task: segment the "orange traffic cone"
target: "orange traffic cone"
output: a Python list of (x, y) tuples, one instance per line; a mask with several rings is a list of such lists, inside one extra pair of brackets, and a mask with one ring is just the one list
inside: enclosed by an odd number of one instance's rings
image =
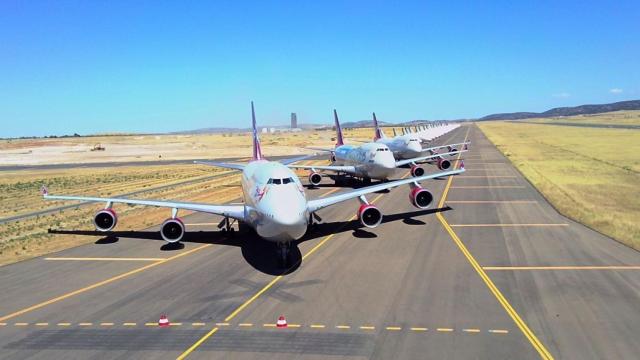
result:
[(279, 328), (286, 328), (287, 326), (287, 322), (284, 316), (282, 314), (278, 319), (276, 325)]
[(166, 315), (162, 314), (158, 322), (158, 325), (161, 327), (166, 327), (170, 326), (170, 323)]

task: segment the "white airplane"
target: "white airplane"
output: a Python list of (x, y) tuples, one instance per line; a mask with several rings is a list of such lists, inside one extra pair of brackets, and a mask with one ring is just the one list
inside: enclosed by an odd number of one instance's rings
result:
[(382, 213), (364, 197), (367, 194), (407, 184), (410, 185), (410, 201), (416, 207), (424, 209), (431, 205), (434, 196), (427, 190), (421, 187), (419, 181), (464, 173), (464, 169), (443, 172), (407, 179), (388, 182), (318, 199), (308, 200), (303, 187), (298, 178), (286, 164), (301, 158), (278, 162), (266, 160), (262, 155), (256, 125), (254, 108), (252, 103), (253, 145), (253, 158), (248, 164), (236, 164), (209, 162), (202, 163), (243, 171), (241, 180), (244, 200), (243, 205), (218, 205), (203, 203), (180, 202), (157, 200), (145, 200), (78, 196), (50, 195), (44, 186), (42, 190), (43, 198), (49, 200), (70, 200), (107, 203), (104, 208), (96, 213), (93, 223), (98, 231), (107, 232), (116, 227), (117, 215), (112, 206), (116, 203), (162, 207), (171, 209), (171, 216), (161, 224), (160, 233), (163, 239), (170, 243), (180, 242), (185, 233), (185, 225), (178, 215), (179, 210), (194, 211), (222, 215), (229, 231), (229, 217), (242, 222), (253, 228), (260, 237), (278, 244), (280, 265), (284, 267), (288, 266), (288, 255), (291, 242), (302, 237), (313, 223), (314, 213), (326, 207), (351, 199), (358, 198), (361, 204), (357, 211), (358, 218), (362, 225), (371, 228), (378, 226), (382, 220)]
[[(334, 108), (334, 118), (336, 130), (336, 144), (334, 149), (310, 148), (316, 150), (331, 152), (332, 165), (290, 165), (290, 167), (310, 170), (309, 183), (315, 186), (321, 183), (322, 175), (317, 171), (329, 171), (337, 173), (336, 184), (340, 181), (344, 174), (362, 179), (366, 183), (370, 183), (371, 179), (386, 180), (400, 167), (409, 165), (412, 176), (417, 177), (424, 175), (424, 170), (415, 163), (432, 159), (436, 160), (445, 155), (458, 155), (458, 151), (441, 154), (432, 154), (400, 160), (396, 160), (390, 148), (383, 143), (373, 142), (368, 142), (358, 146), (344, 144), (343, 135), (336, 111)], [(449, 164), (448, 160), (441, 164)]]

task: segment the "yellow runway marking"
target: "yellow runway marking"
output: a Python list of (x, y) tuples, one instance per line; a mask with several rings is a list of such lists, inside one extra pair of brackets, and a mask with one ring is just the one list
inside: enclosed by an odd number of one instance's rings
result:
[(479, 333), (480, 331), (480, 329), (470, 328), (466, 328), (468, 329), (463, 329), (463, 332), (472, 333)]
[(89, 322), (82, 322), (84, 323), (80, 323), (77, 325), (82, 326), (92, 326), (93, 324)]
[(486, 266), (482, 269), (489, 271), (506, 271), (529, 270), (640, 270), (640, 266), (519, 266), (496, 266), (492, 267), (490, 266)]
[(455, 330), (451, 328), (437, 328), (436, 330), (439, 332), (452, 332)]
[(112, 326), (115, 324), (111, 322), (103, 322), (105, 323), (100, 323), (100, 326)]
[(29, 324), (30, 323), (18, 322), (20, 323), (15, 323), (14, 326), (28, 326)]
[(339, 329), (350, 329), (351, 327), (352, 326), (344, 325), (337, 325), (336, 328)]
[(487, 330), (491, 333), (506, 334), (509, 332), (506, 330), (497, 330), (491, 329), (493, 330)]
[(4, 323), (0, 323), (0, 326), (5, 326), (8, 324)]
[(428, 331), (428, 328), (420, 327), (411, 327), (410, 330), (415, 331), (419, 331), (421, 332)]
[(216, 326), (229, 326), (230, 324), (226, 322), (222, 323), (216, 323)]
[(171, 321), (170, 326), (182, 326), (182, 323), (180, 322), (172, 322)]
[(454, 201), (450, 200), (445, 203), (452, 204), (508, 204), (534, 204), (539, 202), (535, 200), (454, 200)]
[(185, 358), (194, 350), (199, 346), (211, 336), (217, 332), (219, 328), (215, 327), (195, 343), (186, 351), (175, 359), (177, 360), (181, 360)]
[(138, 324), (136, 323), (131, 323), (125, 322), (127, 323), (123, 323), (123, 326), (135, 326)]
[(4, 316), (0, 317), (0, 322), (46, 306), (85, 292), (127, 277), (170, 261), (190, 254), (213, 245), (210, 244), (206, 244), (195, 248), (156, 262), (144, 266), (122, 274), (110, 278), (77, 290), (65, 294), (40, 303), (15, 312)]
[(158, 325), (157, 323), (153, 323), (149, 322), (150, 323), (145, 323), (145, 326), (158, 326)]
[(34, 325), (39, 326), (48, 326), (49, 324), (45, 322), (46, 323), (37, 323)]
[(327, 192), (320, 195), (319, 194), (319, 198), (327, 196), (341, 189), (339, 188), (335, 188)]
[(325, 328), (325, 325), (317, 324), (313, 324), (309, 326), (311, 327), (309, 328)]
[(400, 331), (402, 328), (401, 327), (393, 326), (388, 326), (384, 329), (391, 331)]
[(262, 325), (264, 326), (262, 327), (275, 327), (278, 325), (271, 323), (266, 323)]
[(71, 326), (71, 323), (65, 322), (61, 322), (63, 323), (57, 323), (57, 326), (62, 326), (64, 327)]
[[(539, 354), (544, 359), (553, 359), (552, 356), (545, 347), (513, 308), (508, 301), (493, 282), (454, 231), (441, 213), (436, 213), (436, 217), (441, 223), (452, 239), (487, 286), (505, 310)], [(449, 177), (448, 181), (440, 201), (439, 207), (443, 206), (453, 179), (453, 177)], [(465, 137), (465, 142), (468, 135), (469, 128)], [(458, 154), (458, 159), (461, 157)]]
[(203, 323), (195, 322), (197, 323), (193, 323), (190, 325), (195, 326), (204, 326), (207, 324)]
[(566, 223), (549, 223), (545, 224), (533, 223), (531, 224), (449, 224), (450, 227), (551, 227), (566, 226), (570, 225)]
[(359, 328), (363, 330), (375, 330), (375, 327), (373, 326), (360, 326)]
[(69, 257), (50, 257), (43, 259), (50, 261), (159, 261), (166, 260), (166, 258), (124, 258), (106, 257), (102, 258), (94, 257), (87, 257), (85, 258), (81, 257), (77, 258)]
[(297, 324), (288, 324), (288, 327), (293, 328), (299, 328), (303, 325)]
[(251, 323), (241, 323), (239, 324), (238, 325), (238, 326), (243, 327), (251, 327), (254, 325)]
[(486, 186), (451, 186), (452, 189), (489, 189), (493, 188), (508, 189), (521, 189), (527, 187), (523, 185), (488, 185)]

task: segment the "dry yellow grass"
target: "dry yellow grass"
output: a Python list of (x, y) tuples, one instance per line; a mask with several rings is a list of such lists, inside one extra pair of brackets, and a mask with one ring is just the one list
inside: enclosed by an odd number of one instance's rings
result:
[[(609, 129), (505, 122), (482, 122), (477, 124), (487, 136), (515, 165), (534, 186), (563, 214), (587, 225), (640, 251), (640, 186), (640, 130)], [(602, 118), (609, 118), (609, 114), (603, 114)]]
[(584, 115), (565, 117), (560, 117), (553, 119), (548, 118), (532, 119), (532, 121), (539, 122), (565, 122), (570, 123), (593, 124), (618, 125), (640, 125), (640, 111), (619, 111), (600, 114)]

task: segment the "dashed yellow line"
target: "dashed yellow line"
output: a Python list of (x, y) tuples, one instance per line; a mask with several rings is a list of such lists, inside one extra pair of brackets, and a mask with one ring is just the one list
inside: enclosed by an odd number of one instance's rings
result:
[(107, 257), (48, 257), (43, 260), (52, 261), (159, 261), (166, 260), (166, 258), (129, 258)]
[(174, 322), (170, 323), (170, 326), (182, 326), (182, 323), (180, 322)]
[(323, 328), (324, 330), (325, 326), (326, 325), (318, 324), (312, 324), (311, 323), (310, 328)]
[(154, 322), (149, 322), (144, 324), (146, 325), (144, 326), (151, 326), (149, 327), (158, 326), (158, 324)]
[(231, 325), (227, 322), (223, 322), (219, 323), (216, 323), (216, 326), (227, 326)]
[(262, 327), (276, 327), (277, 325), (273, 323), (266, 323), (262, 325), (264, 326)]
[(138, 324), (136, 323), (127, 322), (123, 323), (123, 326), (135, 326)]
[(90, 322), (82, 322), (77, 324), (80, 326), (91, 326), (94, 324)]
[(348, 325), (337, 325), (336, 328), (339, 329), (349, 329), (352, 327)]
[(14, 326), (28, 326), (29, 324), (30, 323), (19, 322), (17, 323), (15, 323)]
[(303, 325), (299, 324), (288, 324), (288, 327), (291, 328), (299, 328)]
[(414, 331), (425, 332), (423, 331), (428, 331), (428, 328), (422, 327), (411, 327), (410, 330)]
[(492, 330), (487, 330), (491, 333), (503, 334), (507, 334), (509, 332), (506, 330), (502, 330), (494, 329), (490, 329)]
[(251, 323), (241, 323), (237, 325), (240, 327), (251, 327), (254, 325)]
[(46, 322), (42, 323), (37, 323), (34, 325), (39, 326), (47, 326), (50, 324)]
[(360, 326), (359, 328), (363, 330), (375, 330), (375, 326)]
[(452, 332), (455, 330), (451, 328), (437, 328), (436, 331), (441, 332)]
[(66, 327), (71, 326), (71, 323), (65, 322), (60, 322), (62, 323), (57, 323), (57, 327), (58, 326)]
[(196, 322), (191, 324), (193, 326), (204, 326), (207, 324), (205, 323), (200, 322)]
[(467, 328), (462, 330), (463, 332), (472, 333), (480, 333), (480, 329), (472, 328)]
[(331, 190), (318, 196), (320, 198), (327, 196), (341, 189), (339, 188), (335, 188)]
[(563, 227), (570, 225), (567, 223), (538, 223), (506, 224), (499, 224), (449, 224), (450, 227), (508, 227)]
[(101, 325), (99, 326), (112, 326), (115, 324), (111, 322), (104, 322), (99, 324)]
[(397, 326), (389, 326), (385, 327), (386, 330), (393, 331), (398, 331), (402, 330), (402, 328)]

